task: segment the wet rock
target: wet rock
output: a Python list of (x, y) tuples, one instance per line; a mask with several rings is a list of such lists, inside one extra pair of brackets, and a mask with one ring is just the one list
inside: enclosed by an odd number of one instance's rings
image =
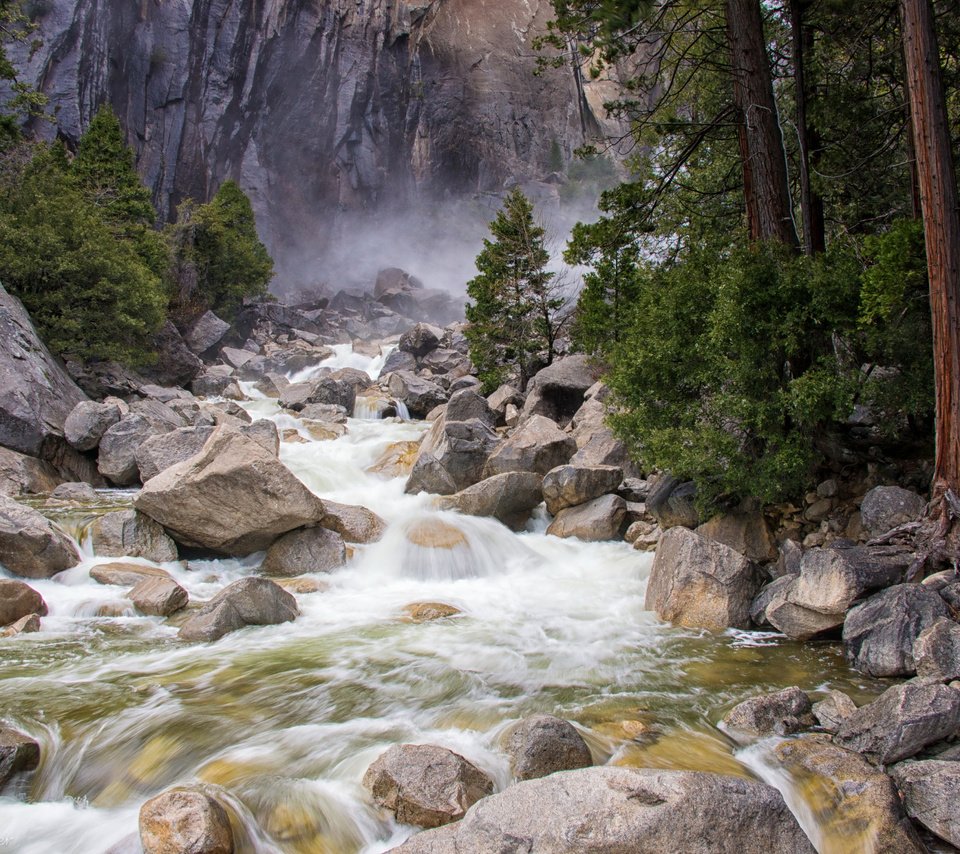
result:
[(71, 446), (80, 451), (88, 451), (96, 448), (106, 430), (118, 422), (121, 416), (119, 407), (113, 404), (85, 400), (78, 403), (66, 418), (64, 425), (64, 436)]
[(60, 527), (32, 509), (4, 496), (0, 496), (0, 563), (11, 573), (22, 577), (38, 579), (49, 578), (61, 571), (77, 565), (80, 560), (79, 550), (74, 542)]
[(899, 764), (889, 771), (902, 796), (906, 813), (940, 838), (956, 847), (960, 847), (960, 817), (957, 810), (957, 793), (960, 789), (960, 762), (950, 761), (925, 760)]
[(391, 395), (396, 399), (403, 402), (412, 416), (422, 418), (426, 416), (433, 408), (447, 401), (447, 394), (440, 386), (409, 371), (395, 371), (389, 375), (388, 388)]
[(452, 509), (468, 515), (493, 517), (514, 530), (521, 530), (529, 518), (531, 511), (541, 503), (541, 477), (535, 473), (525, 472), (509, 472), (487, 478), (472, 486), (439, 500), (438, 505), (443, 509)]
[(774, 748), (774, 755), (781, 762), (809, 803), (824, 833), (847, 851), (896, 852), (900, 854), (920, 854), (925, 851), (903, 810), (895, 788), (890, 778), (857, 753), (841, 748), (822, 736), (802, 736), (781, 743)]
[(91, 567), (89, 574), (91, 578), (101, 584), (131, 587), (148, 578), (171, 579), (170, 574), (161, 568), (139, 564), (120, 562), (101, 564)]
[(446, 603), (434, 602), (416, 602), (404, 606), (403, 610), (410, 622), (421, 623), (452, 617), (462, 613), (459, 609)]
[(731, 547), (751, 560), (762, 563), (777, 559), (777, 547), (768, 523), (762, 513), (756, 512), (738, 512), (722, 514), (713, 517), (695, 530), (704, 537)]
[(284, 578), (278, 578), (274, 581), (284, 589), (297, 594), (310, 594), (320, 592), (324, 592), (330, 588), (328, 583), (312, 577), (300, 576), (302, 577)]
[(875, 595), (849, 612), (844, 622), (843, 640), (846, 657), (855, 668), (874, 677), (909, 676), (916, 674), (916, 666), (913, 655), (914, 644), (922, 632), (942, 618), (949, 617), (949, 610), (939, 595), (918, 584), (904, 584), (892, 587)]
[(750, 623), (750, 606), (760, 586), (760, 578), (755, 566), (743, 556), (727, 546), (707, 540), (694, 532), (682, 527), (675, 527), (665, 532), (657, 549), (646, 592), (646, 608), (655, 612), (662, 619), (682, 625), (719, 630), (730, 627), (747, 628)]
[(346, 561), (346, 551), (343, 538), (337, 533), (322, 527), (313, 527), (294, 531), (280, 537), (267, 551), (261, 570), (264, 574), (272, 576), (291, 577), (308, 573), (329, 572), (343, 565)]
[(607, 767), (574, 770), (520, 783), (479, 802), (456, 824), (418, 834), (394, 851), (398, 854), (433, 854), (505, 852), (548, 852), (552, 854), (605, 854), (642, 852), (648, 854), (769, 854), (773, 852), (813, 854), (814, 849), (775, 789), (753, 780), (705, 773)]
[(579, 505), (615, 491), (622, 480), (622, 469), (612, 466), (587, 466), (563, 465), (548, 471), (543, 480), (543, 495), (548, 511), (553, 515), (566, 508)]
[(99, 473), (117, 486), (130, 486), (138, 483), (140, 475), (136, 457), (137, 449), (149, 438), (159, 432), (168, 432), (174, 429), (172, 426), (158, 427), (139, 414), (131, 413), (106, 431), (100, 441), (97, 464)]
[(393, 812), (398, 822), (428, 828), (438, 827), (459, 820), (474, 803), (492, 793), (494, 784), (487, 775), (459, 754), (439, 746), (403, 744), (391, 747), (368, 768), (363, 778), (363, 785), (371, 793), (376, 804)]
[(424, 323), (418, 323), (413, 328), (401, 335), (398, 345), (398, 350), (409, 353), (419, 360), (439, 347), (443, 334), (443, 330), (435, 326)]
[(25, 493), (39, 494), (51, 492), (63, 478), (50, 462), (26, 455), (0, 446), (0, 495), (15, 497)]
[(367, 469), (367, 473), (378, 474), (388, 478), (408, 476), (412, 469), (421, 445), (419, 441), (404, 441), (393, 443), (388, 446), (376, 461)]
[(184, 641), (214, 641), (231, 632), (250, 626), (273, 625), (294, 620), (300, 614), (294, 596), (268, 579), (257, 577), (245, 577), (229, 585), (183, 623), (177, 635)]
[(46, 604), (40, 594), (25, 583), (16, 580), (0, 578), (0, 626), (4, 626), (14, 623), (24, 617), (34, 614), (43, 616), (48, 613)]
[(228, 815), (224, 809), (215, 799), (200, 791), (178, 789), (165, 792), (145, 802), (139, 811), (139, 835), (144, 854), (233, 854), (235, 847), (233, 835)]
[(813, 725), (812, 704), (807, 694), (794, 685), (775, 693), (754, 697), (740, 703), (728, 712), (721, 721), (721, 727), (739, 741), (749, 740), (774, 735), (789, 735), (800, 731)]
[(619, 539), (624, 526), (626, 511), (626, 503), (620, 496), (611, 494), (600, 497), (579, 505), (560, 510), (547, 529), (547, 533), (562, 538), (574, 537), (586, 541), (606, 541)]
[(440, 494), (451, 494), (478, 482), (490, 456), (500, 444), (501, 440), (486, 423), (477, 419), (466, 421), (450, 421), (445, 416), (437, 419), (422, 442), (405, 489), (408, 494), (424, 491)]
[(941, 684), (912, 681), (890, 687), (874, 701), (860, 708), (842, 723), (835, 737), (838, 745), (861, 753), (877, 763), (886, 765), (912, 756), (925, 747), (954, 734), (960, 725), (960, 691)]
[(166, 470), (146, 483), (135, 500), (135, 507), (161, 524), (177, 541), (186, 545), (207, 548), (229, 555), (240, 556), (266, 548), (282, 533), (319, 521), (323, 514), (323, 504), (287, 468), (255, 441), (221, 426), (211, 437), (199, 454)]
[(452, 394), (447, 404), (445, 413), (447, 421), (466, 421), (476, 418), (490, 427), (495, 426), (497, 418), (485, 399), (473, 389), (463, 389)]
[(512, 773), (517, 780), (527, 780), (544, 777), (555, 772), (590, 767), (593, 763), (589, 749), (578, 731), (568, 721), (549, 715), (534, 715), (523, 720), (512, 728), (506, 737), (505, 750), (511, 761)]
[(254, 387), (263, 394), (271, 398), (278, 399), (284, 390), (290, 385), (290, 381), (285, 375), (272, 372), (268, 372), (260, 379), (255, 383)]
[(145, 482), (171, 466), (190, 458), (200, 451), (215, 429), (211, 426), (198, 426), (178, 428), (170, 432), (150, 436), (143, 441), (135, 451), (135, 458), (141, 480)]
[(40, 748), (38, 743), (27, 735), (6, 726), (0, 726), (0, 791), (15, 774), (36, 769), (39, 764), (40, 756)]
[(387, 528), (386, 522), (374, 512), (362, 506), (341, 504), (326, 499), (323, 503), (325, 513), (320, 522), (321, 526), (339, 534), (345, 542), (365, 544), (380, 541)]
[(842, 692), (835, 690), (829, 690), (823, 699), (813, 704), (812, 710), (815, 718), (820, 726), (829, 733), (836, 733), (844, 721), (857, 711), (857, 707), (851, 698)]
[(187, 591), (171, 578), (155, 577), (147, 577), (138, 582), (131, 590), (128, 595), (139, 612), (151, 616), (167, 616), (183, 608), (188, 604), (189, 598)]
[(917, 673), (920, 677), (945, 682), (960, 679), (960, 625), (949, 619), (940, 619), (920, 633), (914, 644), (913, 653)]
[(36, 614), (30, 614), (23, 617), (0, 630), (0, 637), (7, 638), (26, 633), (33, 633), (39, 631), (41, 627), (40, 617)]
[(544, 416), (562, 426), (566, 426), (584, 403), (584, 394), (598, 381), (602, 370), (590, 356), (575, 355), (562, 358), (537, 373), (531, 380), (526, 389), (526, 398), (520, 414), (520, 424), (535, 416)]
[(541, 415), (532, 415), (516, 429), (514, 433), (491, 454), (483, 470), (483, 477), (490, 477), (510, 471), (525, 471), (545, 475), (552, 469), (566, 464), (576, 450), (576, 444), (572, 437), (562, 431), (554, 421)]
[(877, 537), (900, 525), (917, 519), (926, 510), (926, 502), (922, 497), (915, 493), (897, 486), (877, 486), (870, 490), (863, 498), (860, 509), (862, 524), (869, 537)]
[(229, 330), (231, 325), (217, 316), (214, 312), (208, 310), (195, 321), (191, 325), (183, 337), (184, 342), (194, 354), (199, 355), (210, 349), (220, 342)]
[(95, 555), (110, 557), (138, 557), (159, 563), (178, 560), (178, 551), (176, 545), (159, 524), (150, 517), (131, 509), (106, 513), (99, 517), (90, 525), (89, 533)]
[(654, 517), (665, 531), (674, 526), (696, 528), (699, 523), (699, 516), (694, 504), (696, 489), (692, 482), (681, 482), (667, 474), (661, 474), (651, 486), (646, 502), (647, 511)]

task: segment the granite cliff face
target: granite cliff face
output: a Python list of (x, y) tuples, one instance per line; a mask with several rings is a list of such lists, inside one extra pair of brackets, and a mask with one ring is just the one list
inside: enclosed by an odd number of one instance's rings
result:
[(336, 240), (338, 224), (359, 212), (375, 216), (383, 211), (501, 190), (506, 179), (537, 180), (547, 175), (559, 149), (564, 158), (603, 127), (602, 94), (585, 86), (571, 66), (536, 77), (533, 38), (543, 32), (552, 10), (548, 0), (50, 0), (38, 22), (42, 47), (19, 63), (57, 109), (56, 129), (39, 125), (37, 131), (76, 140), (100, 104), (108, 100), (117, 112), (137, 153), (139, 169), (164, 217), (184, 198), (207, 199), (224, 179), (237, 178), (253, 200), (263, 238), (280, 261)]

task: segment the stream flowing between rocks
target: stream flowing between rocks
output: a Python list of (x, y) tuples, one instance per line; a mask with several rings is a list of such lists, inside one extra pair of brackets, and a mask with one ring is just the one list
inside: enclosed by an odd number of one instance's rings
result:
[[(389, 745), (408, 742), (440, 744), (462, 754), (491, 775), (500, 789), (509, 783), (509, 767), (498, 743), (507, 726), (539, 711), (564, 717), (580, 728), (597, 763), (714, 771), (752, 776), (756, 751), (740, 756), (715, 725), (725, 711), (746, 697), (792, 685), (814, 692), (835, 687), (864, 702), (883, 686), (847, 668), (838, 644), (794, 644), (777, 635), (731, 631), (720, 634), (668, 627), (644, 609), (644, 590), (652, 558), (622, 542), (597, 544), (547, 537), (544, 510), (518, 535), (495, 521), (434, 510), (431, 497), (404, 495), (404, 477), (389, 479), (366, 471), (391, 443), (418, 439), (427, 425), (421, 422), (351, 419), (346, 437), (316, 442), (299, 421), (247, 386), (249, 414), (298, 431), (304, 441), (281, 444), (280, 459), (319, 497), (370, 507), (390, 524), (381, 542), (354, 548), (346, 567), (315, 577), (326, 589), (296, 595), (302, 613), (294, 623), (240, 630), (208, 645), (178, 641), (176, 621), (137, 615), (123, 588), (98, 584), (88, 576), (91, 566), (118, 560), (91, 556), (53, 580), (32, 582), (51, 608), (40, 632), (5, 641), (0, 649), (0, 717), (41, 742), (42, 764), (29, 781), (0, 799), (0, 850), (34, 854), (101, 854), (117, 844), (136, 851), (137, 812), (144, 801), (172, 785), (197, 782), (216, 786), (238, 830), (241, 852), (383, 852), (407, 838), (414, 830), (394, 823), (373, 805), (360, 783), (364, 771)], [(198, 560), (162, 564), (196, 601), (207, 600), (236, 578), (258, 572), (257, 555), (241, 560)], [(94, 514), (130, 504), (132, 491), (103, 490), (102, 505), (67, 508), (55, 516), (78, 536)], [(403, 607), (416, 602), (444, 602), (462, 613), (428, 622), (412, 622)], [(383, 362), (352, 354), (346, 345), (326, 366), (359, 366), (375, 376)], [(820, 851), (846, 850), (820, 837)]]

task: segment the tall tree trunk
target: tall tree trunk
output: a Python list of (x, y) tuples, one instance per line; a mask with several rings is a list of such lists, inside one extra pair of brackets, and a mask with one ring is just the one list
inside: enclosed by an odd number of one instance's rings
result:
[(740, 154), (743, 167), (748, 226), (751, 240), (776, 240), (797, 248), (799, 243), (793, 221), (784, 150), (773, 93), (771, 73), (764, 36), (760, 0), (726, 0), (727, 33), (731, 59), (733, 83), (733, 98), (741, 123), (739, 131)]
[(925, 234), (933, 328), (936, 404), (936, 460), (933, 489), (935, 498), (945, 495), (948, 490), (960, 495), (960, 207), (932, 7), (929, 0), (900, 0), (907, 82)]

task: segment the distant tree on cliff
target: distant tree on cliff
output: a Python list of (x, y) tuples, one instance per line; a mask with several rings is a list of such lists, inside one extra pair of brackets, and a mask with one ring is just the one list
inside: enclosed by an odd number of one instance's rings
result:
[(479, 274), (468, 283), (467, 292), (472, 302), (467, 304), (466, 315), (469, 324), (465, 333), (469, 343), (471, 359), (486, 390), (491, 391), (513, 374), (523, 388), (539, 367), (552, 362), (556, 338), (562, 323), (560, 313), (566, 301), (558, 294), (554, 281), (555, 274), (546, 269), (550, 257), (545, 247), (545, 229), (534, 221), (533, 205), (519, 189), (514, 189), (489, 227), (493, 239), (484, 239), (484, 248), (475, 259)]
[(34, 27), (23, 11), (22, 4), (13, 0), (0, 0), (0, 79), (8, 93), (6, 101), (0, 104), (0, 150), (8, 148), (20, 139), (20, 121), (27, 116), (41, 114), (46, 103), (46, 98), (32, 87), (19, 79), (15, 68), (7, 56), (6, 45), (18, 41), (25, 41)]
[(197, 205), (189, 199), (180, 206), (176, 223), (168, 229), (167, 236), (170, 249), (170, 276), (173, 283), (175, 312), (186, 316), (210, 309), (225, 317), (232, 317), (240, 307), (244, 298), (266, 295), (269, 282), (274, 273), (272, 259), (257, 235), (254, 214), (249, 200), (235, 181), (225, 181), (209, 204)]

